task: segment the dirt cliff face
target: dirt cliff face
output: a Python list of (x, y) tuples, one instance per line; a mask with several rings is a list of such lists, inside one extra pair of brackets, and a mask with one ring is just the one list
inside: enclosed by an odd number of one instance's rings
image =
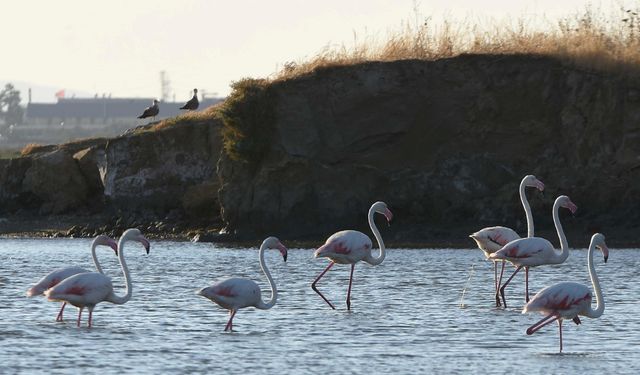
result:
[(433, 62), (405, 61), (323, 69), (297, 79), (272, 84), (268, 90), (275, 107), (273, 130), (265, 156), (252, 164), (223, 155), (218, 166), (222, 184), (220, 198), (227, 231), (242, 236), (324, 237), (337, 229), (366, 229), (366, 211), (375, 200), (387, 201), (396, 218), (385, 234), (392, 239), (409, 241), (433, 238), (465, 238), (472, 230), (491, 225), (508, 225), (523, 234), (527, 228), (516, 189), (525, 174), (534, 174), (547, 185), (545, 197), (529, 192), (537, 229), (553, 234), (550, 206), (557, 195), (568, 194), (579, 207), (577, 219), (566, 221), (565, 230), (585, 243), (591, 231), (637, 227), (640, 211), (640, 83), (622, 76), (581, 70), (547, 58), (528, 56), (462, 56)]

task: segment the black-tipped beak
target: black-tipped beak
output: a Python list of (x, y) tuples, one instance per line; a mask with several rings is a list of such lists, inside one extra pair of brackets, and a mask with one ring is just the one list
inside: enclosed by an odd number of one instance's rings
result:
[(607, 263), (608, 257), (609, 256), (604, 256), (604, 262)]
[(287, 257), (288, 255), (286, 252), (283, 256), (284, 263), (285, 262), (287, 261)]

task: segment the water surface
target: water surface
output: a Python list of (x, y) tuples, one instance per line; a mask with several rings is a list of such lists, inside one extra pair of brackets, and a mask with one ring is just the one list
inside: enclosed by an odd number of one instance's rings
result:
[[(640, 374), (640, 356), (636, 355), (640, 342), (640, 307), (637, 302), (639, 249), (612, 249), (607, 265), (598, 252), (595, 258), (606, 300), (606, 311), (600, 319), (582, 318), (583, 325), (564, 322), (564, 354), (558, 354), (557, 325), (550, 325), (530, 337), (525, 334), (526, 328), (542, 316), (534, 314), (521, 314), (524, 296), (523, 276), (517, 276), (507, 291), (509, 309), (495, 309), (492, 291), (492, 268), (478, 249), (390, 249), (381, 266), (356, 265), (351, 312), (344, 305), (350, 267), (337, 264), (318, 285), (337, 306), (334, 312), (310, 288), (310, 283), (328, 263), (312, 257), (312, 249), (291, 249), (286, 264), (275, 250), (265, 256), (281, 292), (276, 306), (270, 310), (243, 309), (235, 316), (233, 333), (222, 332), (228, 317), (227, 312), (194, 292), (219, 278), (232, 275), (253, 278), (263, 287), (263, 298), (269, 298), (268, 285), (259, 268), (256, 249), (232, 249), (186, 242), (154, 242), (148, 257), (139, 245), (132, 242), (125, 251), (134, 284), (133, 298), (125, 305), (99, 304), (94, 313), (94, 328), (75, 327), (76, 309), (70, 305), (65, 312), (65, 322), (54, 322), (60, 304), (24, 296), (28, 287), (54, 268), (77, 264), (92, 269), (88, 239), (0, 239), (0, 362), (5, 373), (165, 373), (180, 374), (213, 372), (229, 374), (368, 373), (551, 373), (574, 374), (595, 373)], [(590, 284), (586, 267), (586, 249), (574, 249), (565, 264), (534, 269), (531, 273), (531, 292), (565, 279)], [(122, 294), (124, 288), (116, 257), (110, 249), (98, 249), (104, 268)]]

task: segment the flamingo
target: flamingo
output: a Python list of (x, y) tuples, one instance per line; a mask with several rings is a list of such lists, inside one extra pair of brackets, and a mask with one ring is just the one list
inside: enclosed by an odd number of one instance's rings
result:
[(194, 89), (193, 91), (194, 93), (192, 98), (188, 101), (181, 107), (178, 109), (187, 110), (195, 110), (197, 109), (199, 105), (199, 101), (197, 95), (198, 90)]
[[(469, 236), (476, 242), (478, 246), (484, 253), (487, 260), (490, 255), (498, 250), (508, 243), (521, 237), (515, 231), (510, 228), (501, 226), (494, 226), (481, 229), (480, 231), (474, 233)], [(524, 208), (527, 222), (527, 226), (528, 232), (527, 237), (534, 237), (534, 224), (531, 209), (526, 196), (525, 191), (525, 187), (534, 187), (543, 193), (544, 189), (544, 184), (532, 175), (526, 175), (522, 180), (519, 187), (519, 191), (520, 199)], [(494, 282), (496, 293), (499, 287), (498, 282), (496, 261), (493, 262), (494, 274)], [(496, 298), (496, 305), (498, 308), (501, 304), (499, 298)], [(502, 270), (504, 270), (505, 262), (503, 259), (502, 264)]]
[(45, 291), (45, 295), (52, 301), (61, 301), (69, 303), (79, 308), (77, 323), (78, 328), (80, 326), (82, 310), (87, 307), (89, 311), (88, 327), (92, 327), (92, 314), (93, 310), (98, 303), (105, 301), (117, 304), (124, 304), (132, 297), (132, 284), (130, 275), (124, 257), (124, 244), (128, 241), (138, 241), (143, 245), (148, 255), (150, 245), (148, 240), (144, 237), (138, 229), (133, 228), (125, 231), (118, 241), (118, 256), (121, 267), (123, 271), (126, 285), (126, 294), (123, 296), (119, 296), (114, 293), (113, 286), (110, 278), (103, 274), (94, 272), (78, 274), (72, 276), (64, 280), (57, 285)]
[[(504, 290), (515, 275), (524, 267), (526, 273), (525, 280), (526, 292), (525, 297), (527, 302), (529, 302), (528, 284), (528, 273), (529, 267), (547, 264), (561, 264), (566, 260), (569, 254), (568, 244), (560, 221), (558, 212), (560, 207), (566, 208), (570, 210), (572, 214), (577, 210), (577, 206), (566, 195), (561, 195), (555, 200), (552, 211), (553, 219), (561, 245), (561, 251), (559, 254), (548, 240), (538, 237), (532, 237), (517, 239), (510, 242), (501, 249), (490, 255), (489, 259), (498, 260), (507, 260), (517, 267), (513, 273), (500, 288), (499, 291), (502, 297), (504, 307), (507, 308)], [(498, 291), (495, 298), (499, 298)], [(499, 279), (502, 280), (502, 272)]]
[(337, 232), (330, 236), (323, 245), (316, 250), (314, 254), (316, 258), (323, 257), (329, 258), (330, 262), (328, 266), (323, 270), (313, 282), (311, 286), (314, 291), (333, 309), (335, 309), (334, 305), (317, 289), (316, 284), (333, 265), (337, 263), (342, 264), (351, 264), (351, 269), (346, 302), (348, 311), (351, 305), (350, 297), (355, 264), (361, 260), (372, 265), (380, 265), (385, 258), (385, 246), (379, 231), (374, 222), (374, 214), (377, 213), (383, 214), (389, 223), (393, 217), (391, 212), (387, 207), (386, 203), (378, 201), (371, 206), (368, 212), (368, 223), (378, 243), (380, 249), (378, 257), (373, 257), (371, 253), (372, 247), (372, 242), (368, 235), (361, 232), (353, 230), (345, 230)]
[(233, 331), (233, 319), (238, 309), (251, 306), (264, 310), (272, 308), (276, 303), (278, 294), (276, 285), (265, 263), (264, 256), (265, 249), (278, 249), (286, 263), (287, 257), (287, 248), (275, 237), (268, 237), (262, 243), (259, 250), (259, 262), (262, 270), (268, 280), (271, 290), (271, 299), (267, 302), (262, 301), (261, 290), (257, 283), (249, 279), (241, 278), (229, 278), (216, 283), (214, 285), (200, 289), (197, 294), (207, 298), (224, 308), (229, 310), (230, 317), (225, 327), (224, 331)]
[(148, 107), (146, 107), (142, 114), (137, 117), (138, 119), (142, 119), (150, 117), (155, 118), (159, 113), (159, 108), (158, 103), (160, 102), (156, 99), (154, 99), (152, 105)]
[[(48, 289), (56, 285), (66, 278), (76, 274), (90, 272), (85, 269), (76, 266), (72, 266), (54, 270), (42, 278), (27, 291), (27, 296), (30, 297), (41, 295)], [(103, 273), (103, 271), (98, 260), (96, 253), (96, 247), (101, 245), (111, 247), (117, 255), (117, 243), (109, 237), (104, 235), (99, 235), (92, 241), (91, 248), (91, 253), (94, 264), (98, 273)], [(63, 312), (66, 305), (64, 301), (56, 318), (56, 321), (63, 321)]]
[(563, 349), (562, 338), (562, 325), (563, 319), (571, 319), (577, 324), (581, 323), (579, 315), (591, 318), (598, 318), (603, 314), (605, 307), (604, 301), (598, 277), (593, 264), (593, 250), (597, 247), (603, 254), (605, 263), (607, 262), (609, 251), (605, 243), (605, 238), (603, 234), (597, 233), (592, 236), (588, 252), (588, 270), (596, 297), (597, 305), (595, 309), (591, 308), (592, 294), (588, 286), (574, 282), (561, 282), (545, 288), (538, 292), (525, 306), (522, 313), (538, 311), (548, 315), (527, 329), (526, 334), (530, 335), (546, 325), (558, 321), (560, 344), (560, 353)]

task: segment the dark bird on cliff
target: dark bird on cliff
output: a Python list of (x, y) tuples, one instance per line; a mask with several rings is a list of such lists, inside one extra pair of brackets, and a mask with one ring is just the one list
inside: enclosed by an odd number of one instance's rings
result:
[(384, 215), (387, 221), (391, 221), (393, 215), (384, 202), (378, 201), (371, 206), (368, 213), (368, 221), (371, 229), (379, 245), (379, 256), (372, 256), (372, 242), (368, 235), (358, 231), (352, 230), (344, 230), (335, 233), (326, 240), (325, 244), (316, 250), (314, 254), (316, 258), (323, 257), (330, 259), (329, 264), (312, 283), (311, 287), (331, 308), (335, 309), (334, 305), (317, 289), (316, 284), (333, 265), (337, 263), (342, 264), (351, 264), (351, 269), (346, 301), (347, 309), (350, 310), (350, 297), (353, 278), (354, 267), (357, 262), (363, 261), (372, 265), (380, 265), (385, 258), (385, 246), (379, 231), (374, 221), (374, 215), (377, 213)]
[(136, 118), (141, 119), (142, 119), (150, 117), (156, 118), (154, 117), (157, 116), (159, 112), (158, 100), (154, 99), (152, 105), (146, 108), (145, 109), (141, 115)]
[(199, 101), (197, 95), (198, 90), (194, 89), (193, 91), (194, 93), (193, 97), (184, 105), (178, 109), (187, 110), (195, 110), (197, 109), (199, 105)]

